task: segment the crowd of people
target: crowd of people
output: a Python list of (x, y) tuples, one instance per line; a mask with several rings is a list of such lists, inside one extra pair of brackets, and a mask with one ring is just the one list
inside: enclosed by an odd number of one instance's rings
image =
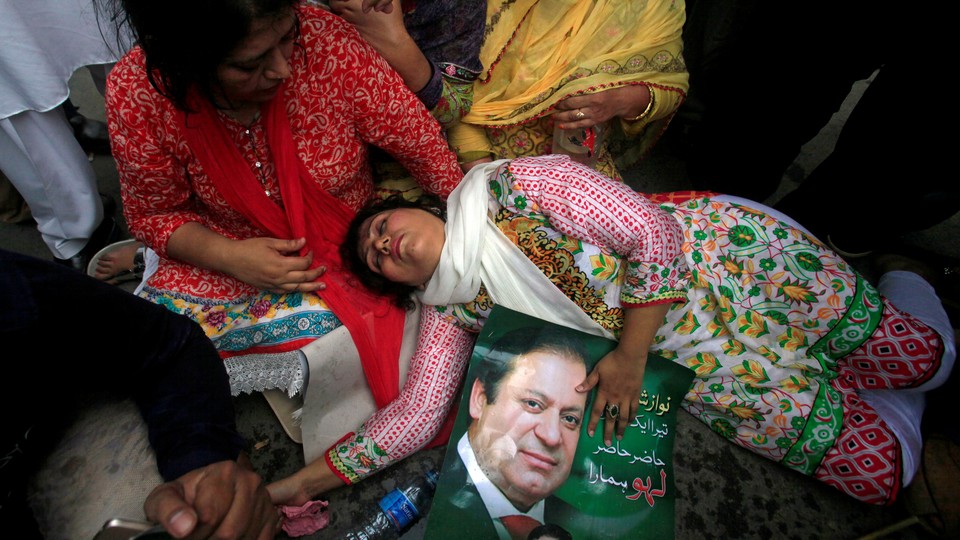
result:
[[(105, 88), (106, 117), (127, 226), (134, 239), (93, 262), (84, 241), (56, 240), (44, 231), (44, 205), (29, 204), (56, 257), (98, 280), (0, 251), (0, 293), (11, 339), (43, 329), (47, 310), (65, 299), (44, 289), (57, 279), (70, 284), (73, 304), (96, 304), (106, 318), (133, 311), (126, 336), (144, 364), (114, 365), (124, 350), (102, 364), (105, 382), (129, 381), (151, 430), (165, 484), (146, 501), (147, 515), (175, 535), (246, 530), (247, 537), (270, 538), (283, 520), (273, 507), (304, 506), (341, 486), (356, 484), (428, 446), (447, 444), (453, 411), (477, 335), (495, 304), (620, 342), (595, 368), (570, 377), (569, 402), (594, 391), (591, 409), (580, 411), (588, 434), (600, 430), (608, 446), (621, 436), (636, 411), (648, 353), (663, 356), (697, 372), (682, 407), (732, 443), (871, 504), (892, 505), (922, 467), (924, 393), (947, 383), (956, 356), (953, 326), (928, 278), (888, 264), (871, 283), (819, 233), (830, 230), (739, 195), (757, 192), (709, 182), (710, 172), (696, 171), (697, 192), (640, 194), (624, 183), (618, 164), (647, 156), (680, 112), (694, 81), (684, 59), (685, 3), (554, 0), (495, 1), (304, 0), (98, 0), (97, 36), (128, 36), (133, 45), (112, 60)], [(299, 352), (343, 325), (348, 329), (378, 410), (291, 476), (264, 485), (245, 459), (229, 405), (232, 377), (268, 378), (265, 358), (294, 363), (300, 387), (314, 377)], [(211, 491), (249, 509), (249, 521), (187, 505), (183, 493), (210, 479), (226, 479)], [(602, 129), (593, 168), (558, 153), (555, 129), (588, 130)], [(404, 379), (399, 366), (406, 310), (420, 309), (418, 341)], [(22, 287), (35, 292), (36, 321), (14, 325), (14, 294)], [(155, 376), (174, 362), (192, 380), (199, 385), (175, 390)], [(199, 459), (181, 458), (164, 443), (175, 435), (197, 439)], [(134, 296), (102, 282), (131, 271), (143, 279)], [(76, 215), (88, 231), (106, 220), (94, 206)], [(476, 385), (477, 408), (493, 404), (494, 389)], [(160, 400), (184, 426), (164, 425), (156, 401)], [(201, 414), (186, 404), (202, 399), (218, 404)], [(215, 434), (193, 427), (206, 421), (221, 426)], [(46, 114), (25, 110), (16, 115), (39, 119)], [(532, 506), (507, 495), (504, 504)], [(0, 128), (25, 124), (6, 118)], [(612, 152), (614, 138), (627, 157)]]

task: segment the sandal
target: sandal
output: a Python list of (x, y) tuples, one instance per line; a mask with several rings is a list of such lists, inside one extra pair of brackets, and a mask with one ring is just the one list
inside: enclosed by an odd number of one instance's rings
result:
[[(110, 244), (99, 251), (91, 258), (87, 268), (87, 275), (102, 280), (109, 284), (116, 285), (134, 281), (138, 282), (142, 280), (145, 267), (145, 246), (134, 238)], [(110, 275), (98, 275), (98, 267), (105, 256), (129, 250), (133, 246), (138, 246), (135, 251), (129, 267), (124, 267), (123, 262), (114, 261), (119, 268)], [(107, 266), (106, 262), (101, 266)]]

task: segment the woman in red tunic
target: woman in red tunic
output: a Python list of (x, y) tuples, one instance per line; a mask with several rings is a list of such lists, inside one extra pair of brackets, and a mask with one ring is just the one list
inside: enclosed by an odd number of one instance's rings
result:
[[(198, 321), (224, 358), (264, 358), (251, 353), (292, 353), (343, 324), (355, 342), (377, 406), (387, 406), (399, 393), (398, 358), (404, 320), (403, 311), (363, 288), (341, 264), (337, 248), (355, 211), (371, 198), (374, 189), (368, 156), (371, 145), (384, 149), (402, 163), (424, 190), (445, 197), (463, 176), (436, 120), (385, 61), (350, 24), (324, 10), (293, 0), (171, 0), (109, 0), (131, 27), (138, 43), (117, 64), (109, 76), (106, 100), (107, 118), (120, 179), (125, 216), (133, 236), (158, 254), (160, 263), (138, 294)], [(263, 367), (265, 377), (274, 366)]]
[[(350, 213), (369, 199), (374, 189), (366, 156), (372, 143), (394, 154), (428, 191), (445, 196), (461, 178), (457, 162), (440, 133), (439, 125), (382, 59), (346, 22), (322, 10), (287, 0), (279, 11), (255, 18), (250, 34), (237, 34), (233, 44), (221, 43), (230, 24), (226, 9), (218, 9), (217, 23), (203, 27), (201, 15), (182, 20), (184, 11), (130, 0), (125, 7), (140, 41), (110, 72), (106, 108), (122, 189), (124, 213), (131, 233), (161, 256), (158, 269), (147, 282), (142, 295), (198, 320), (224, 355), (296, 349), (341, 323), (317, 291), (323, 286), (316, 279), (332, 261), (319, 259), (317, 248), (304, 241), (305, 230), (283, 237), (259, 222), (269, 210), (289, 214), (304, 203), (284, 191), (278, 143), (291, 146), (294, 162), (291, 176), (297, 177), (302, 199), (322, 190)], [(288, 124), (286, 140), (271, 140), (271, 109)], [(327, 228), (333, 216), (326, 215), (321, 223), (307, 223), (308, 227)], [(246, 202), (252, 217), (231, 198), (255, 198)], [(207, 163), (197, 143), (209, 146), (212, 159)], [(216, 44), (221, 54), (203, 51), (203, 43)], [(181, 29), (164, 26), (174, 12)], [(231, 25), (246, 30), (247, 21)]]

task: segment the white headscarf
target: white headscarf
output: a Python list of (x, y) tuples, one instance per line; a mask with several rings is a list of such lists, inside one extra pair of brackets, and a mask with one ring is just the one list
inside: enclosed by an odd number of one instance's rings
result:
[(480, 286), (484, 285), (493, 303), (557, 324), (613, 339), (611, 334), (591, 318), (548, 279), (498, 228), (492, 221), (499, 208), (499, 203), (489, 194), (488, 181), (510, 161), (504, 159), (477, 166), (470, 170), (448, 198), (445, 231), (445, 241), (438, 266), (421, 296), (422, 303), (430, 305), (462, 304), (473, 301), (479, 292)]

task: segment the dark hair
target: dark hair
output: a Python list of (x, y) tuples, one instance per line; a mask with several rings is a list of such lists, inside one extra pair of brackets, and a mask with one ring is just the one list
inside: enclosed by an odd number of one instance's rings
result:
[(393, 297), (396, 305), (409, 310), (415, 306), (411, 296), (417, 287), (390, 281), (369, 269), (365, 260), (360, 257), (358, 252), (360, 228), (365, 220), (384, 211), (400, 208), (411, 208), (426, 211), (446, 222), (446, 205), (440, 198), (433, 195), (425, 194), (414, 200), (405, 199), (399, 193), (382, 199), (375, 199), (359, 210), (349, 225), (345, 238), (340, 248), (342, 262), (367, 288), (376, 293)]
[(537, 328), (522, 327), (511, 330), (499, 338), (476, 364), (476, 379), (481, 383), (488, 403), (494, 403), (498, 395), (502, 381), (508, 374), (514, 370), (519, 357), (535, 351), (551, 353), (578, 360), (587, 368), (588, 353), (582, 341), (569, 329), (552, 326), (545, 326)]
[(279, 17), (292, 10), (296, 11), (302, 0), (98, 0), (103, 4), (99, 12), (99, 16), (105, 16), (118, 28), (118, 36), (128, 27), (135, 41), (145, 52), (147, 76), (152, 86), (162, 95), (170, 99), (180, 110), (191, 111), (187, 99), (189, 90), (194, 87), (206, 98), (220, 108), (230, 104), (217, 103), (215, 90), (220, 84), (216, 74), (217, 68), (248, 35), (255, 20)]
[(566, 529), (556, 524), (550, 523), (546, 523), (536, 527), (530, 531), (527, 540), (539, 540), (544, 537), (555, 538), (558, 540), (572, 540), (572, 536)]

